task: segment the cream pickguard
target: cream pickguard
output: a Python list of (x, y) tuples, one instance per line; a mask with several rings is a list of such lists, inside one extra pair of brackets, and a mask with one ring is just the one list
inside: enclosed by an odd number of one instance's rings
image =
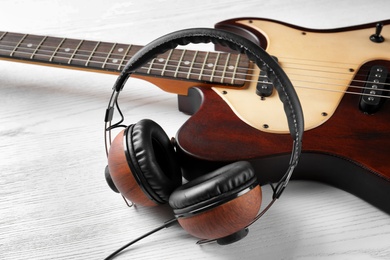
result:
[[(267, 52), (277, 57), (281, 66), (285, 71), (295, 87), (303, 108), (306, 130), (312, 129), (326, 122), (333, 114), (337, 108), (345, 92), (351, 84), (351, 82), (361, 65), (371, 60), (390, 60), (390, 40), (380, 43), (374, 43), (368, 37), (375, 32), (375, 28), (335, 32), (317, 31), (304, 31), (282, 24), (271, 21), (255, 20), (242, 20), (236, 21), (238, 24), (253, 28), (261, 33), (267, 40)], [(218, 87), (213, 88), (227, 103), (240, 119), (253, 127), (262, 131), (274, 133), (288, 133), (287, 121), (282, 104), (277, 96), (276, 90), (271, 96), (261, 100), (259, 96), (255, 94), (258, 77), (258, 70), (249, 82), (247, 90), (237, 90)], [(383, 26), (382, 35), (390, 35), (390, 25)]]

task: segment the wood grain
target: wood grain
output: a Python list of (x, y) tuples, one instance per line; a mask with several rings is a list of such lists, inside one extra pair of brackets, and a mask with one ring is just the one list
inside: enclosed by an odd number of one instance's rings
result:
[(127, 161), (125, 153), (124, 142), (124, 129), (115, 137), (111, 145), (108, 156), (107, 160), (110, 174), (113, 181), (119, 192), (127, 199), (133, 203), (138, 205), (147, 206), (157, 206), (157, 203), (148, 197), (148, 196), (138, 183), (134, 176), (134, 174), (131, 170)]
[[(103, 135), (103, 117), (116, 76), (44, 67), (0, 61), (0, 68), (0, 259), (102, 259), (118, 247), (158, 226), (174, 215), (167, 206), (150, 208), (127, 208), (120, 196), (109, 189), (104, 180), (105, 157)], [(282, 0), (263, 2), (257, 1), (199, 1), (195, 2), (155, 1), (91, 1), (78, 0), (58, 1), (25, 1), (3, 0), (0, 21), (2, 30), (26, 33), (144, 45), (159, 36), (180, 29), (194, 27), (212, 27), (219, 21), (239, 17), (264, 17), (312, 28), (334, 28), (388, 19), (390, 6), (388, 1), (288, 1)], [(166, 229), (141, 242), (120, 255), (117, 259), (359, 259), (389, 259), (390, 217), (384, 213), (348, 193), (314, 182), (297, 181), (290, 184), (283, 196), (261, 220), (251, 227), (248, 236), (240, 242), (224, 247), (213, 244), (202, 246), (195, 245), (197, 239), (187, 234), (178, 225)], [(140, 80), (131, 80), (120, 98), (121, 107), (126, 116), (126, 123), (136, 122), (142, 118), (150, 118), (158, 122), (171, 137), (188, 117), (176, 111), (176, 97)], [(268, 201), (271, 192), (268, 186), (263, 188), (263, 205)], [(205, 50), (213, 47), (201, 46)]]
[(183, 228), (187, 232), (195, 237), (203, 239), (217, 239), (225, 237), (237, 232), (247, 227), (257, 215), (259, 211), (261, 203), (261, 189), (259, 185), (248, 192), (227, 202), (205, 211), (194, 215), (178, 218), (179, 223)]

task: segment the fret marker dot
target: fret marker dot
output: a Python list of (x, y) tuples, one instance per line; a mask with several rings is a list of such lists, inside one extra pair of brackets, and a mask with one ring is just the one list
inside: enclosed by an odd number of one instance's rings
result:
[(235, 68), (233, 67), (235, 66), (232, 65), (228, 66), (229, 71), (230, 70), (233, 70)]
[(158, 60), (159, 62), (163, 62), (165, 60), (163, 58), (159, 58)]
[(118, 51), (119, 52), (123, 52), (125, 50), (123, 48), (119, 48)]
[(30, 47), (29, 48), (33, 46), (34, 45), (30, 43), (26, 45), (28, 46), (26, 47)]
[(65, 50), (64, 48), (65, 52), (69, 52), (70, 50), (70, 48), (65, 48)]
[(207, 66), (208, 67), (210, 68), (214, 66), (214, 64), (212, 63), (208, 63)]
[(117, 63), (118, 61), (118, 59), (113, 59), (112, 61), (113, 63)]
[(191, 63), (188, 61), (184, 61), (184, 65), (189, 65)]

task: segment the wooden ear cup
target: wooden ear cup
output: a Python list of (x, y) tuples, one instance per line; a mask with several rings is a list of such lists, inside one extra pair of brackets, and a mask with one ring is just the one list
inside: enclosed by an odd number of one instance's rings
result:
[(108, 166), (108, 164), (105, 168), (104, 175), (105, 173), (105, 178), (108, 185), (114, 192), (119, 193), (120, 193), (118, 189), (116, 187), (111, 177)]
[(112, 181), (119, 192), (127, 199), (138, 205), (149, 206), (154, 206), (158, 205), (146, 195), (136, 180), (128, 164), (125, 153), (124, 144), (123, 137), (124, 139), (124, 129), (116, 136), (111, 145), (108, 156), (108, 165), (109, 171)]
[(150, 120), (142, 120), (136, 124), (129, 126), (115, 137), (110, 147), (108, 158), (108, 167), (110, 176), (115, 187), (125, 198), (136, 204), (147, 206), (154, 206), (166, 203), (172, 191), (182, 184), (181, 170), (177, 162), (174, 149), (168, 137), (159, 125)]
[(233, 242), (245, 236), (247, 232), (245, 229), (256, 217), (260, 209), (262, 199), (261, 188), (258, 184), (253, 168), (248, 162), (238, 162), (225, 166), (213, 172), (195, 179), (185, 184), (174, 191), (171, 195), (169, 202), (172, 207), (180, 225), (190, 234), (201, 239), (218, 239), (227, 237), (229, 238), (221, 241), (221, 243)]

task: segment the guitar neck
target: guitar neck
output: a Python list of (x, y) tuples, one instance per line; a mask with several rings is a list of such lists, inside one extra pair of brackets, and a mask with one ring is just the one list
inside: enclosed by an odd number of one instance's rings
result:
[[(0, 58), (8, 60), (40, 64), (43, 65), (55, 66), (106, 73), (119, 74), (127, 62), (143, 46), (115, 43), (73, 39), (6, 32), (0, 32)], [(193, 82), (200, 82), (208, 84), (221, 84), (236, 87), (243, 86), (251, 64), (245, 55), (215, 52), (196, 51), (181, 49), (174, 49), (157, 57), (137, 70), (135, 74), (142, 75), (146, 80), (149, 77), (157, 77), (174, 80), (183, 80)]]

